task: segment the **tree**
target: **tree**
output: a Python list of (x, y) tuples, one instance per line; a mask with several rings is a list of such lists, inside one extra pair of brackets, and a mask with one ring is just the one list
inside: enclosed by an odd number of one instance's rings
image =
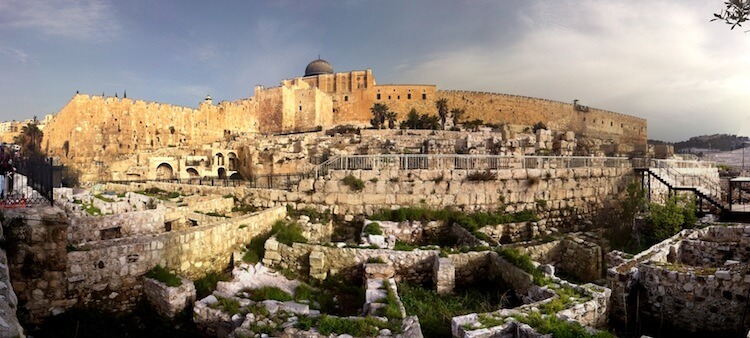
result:
[(439, 117), (440, 117), (441, 125), (442, 129), (445, 129), (446, 119), (447, 121), (448, 110), (447, 101), (446, 97), (441, 99), (435, 101), (435, 102)]
[(398, 116), (399, 115), (395, 112), (390, 111), (385, 114), (385, 117), (388, 121), (388, 128), (390, 129), (394, 129), (395, 127), (395, 122)]
[(465, 111), (464, 109), (454, 108), (451, 111), (451, 113), (453, 118), (453, 122), (454, 126), (458, 125), (460, 120), (463, 115), (465, 115)]
[(42, 157), (41, 148), (41, 144), (43, 136), (43, 132), (38, 127), (38, 121), (35, 115), (33, 121), (22, 127), (21, 131), (14, 139), (14, 143), (18, 144), (21, 148), (22, 153), (26, 156), (31, 157)]
[(731, 26), (730, 30), (736, 27), (741, 27), (742, 23), (750, 19), (750, 0), (729, 0), (724, 3), (726, 7), (719, 13), (714, 13), (714, 18), (710, 21), (722, 21)]
[(373, 113), (373, 118), (371, 119), (371, 123), (375, 129), (381, 129), (386, 118), (386, 114), (387, 114), (389, 109), (387, 105), (383, 103), (375, 103), (371, 109), (372, 115)]

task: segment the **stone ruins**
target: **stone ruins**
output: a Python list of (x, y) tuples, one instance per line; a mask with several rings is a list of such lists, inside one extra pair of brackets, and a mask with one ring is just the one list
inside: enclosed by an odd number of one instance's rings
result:
[[(214, 105), (209, 96), (197, 109), (123, 99), (76, 95), (57, 115), (46, 122), (44, 148), (81, 177), (82, 187), (55, 188), (52, 206), (3, 210), (0, 262), (0, 332), (2, 336), (24, 337), (23, 325), (38, 325), (84, 308), (119, 315), (138, 312), (143, 303), (168, 322), (187, 321), (204, 336), (229, 337), (550, 337), (560, 330), (582, 337), (657, 335), (667, 331), (686, 336), (746, 334), (750, 279), (747, 267), (750, 226), (703, 222), (634, 255), (614, 250), (606, 214), (632, 197), (632, 187), (646, 189), (644, 199), (665, 206), (673, 196), (698, 196), (701, 214), (723, 209), (719, 172), (712, 163), (653, 157), (657, 154), (646, 145), (646, 120), (573, 104), (500, 94), (437, 90), (434, 85), (376, 85), (371, 70), (336, 73), (326, 61), (314, 60), (302, 77), (284, 81), (277, 88), (255, 88), (255, 97)], [(439, 115), (434, 102), (445, 98), (449, 107), (465, 110), (466, 118), (447, 130), (368, 129), (374, 103), (386, 103), (404, 122), (410, 109), (432, 116)], [(435, 310), (437, 301), (454, 302), (456, 308), (434, 320), (420, 306)], [(624, 224), (629, 233), (641, 226), (637, 217), (635, 224)], [(485, 123), (466, 126), (478, 118)]]

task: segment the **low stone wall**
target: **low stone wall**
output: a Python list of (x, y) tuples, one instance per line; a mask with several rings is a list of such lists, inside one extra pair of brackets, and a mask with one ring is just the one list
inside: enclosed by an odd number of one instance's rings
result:
[(56, 208), (15, 210), (6, 216), (13, 217), (18, 215), (27, 220), (13, 229), (13, 252), (11, 269), (20, 300), (25, 301), (33, 323), (40, 321), (53, 313), (57, 313), (75, 305), (89, 306), (115, 312), (131, 310), (143, 293), (142, 275), (158, 264), (187, 277), (199, 277), (207, 272), (222, 269), (232, 262), (232, 255), (244, 244), (248, 243), (254, 237), (269, 230), (274, 222), (285, 217), (287, 209), (279, 207), (235, 218), (227, 218), (217, 223), (149, 236), (143, 236), (92, 242), (77, 246), (67, 244), (68, 219), (61, 210)]
[(322, 260), (323, 267), (313, 273), (318, 274), (324, 273), (328, 275), (342, 274), (348, 277), (358, 279), (362, 276), (362, 266), (370, 257), (381, 257), (392, 264), (397, 279), (409, 281), (415, 283), (423, 283), (431, 281), (433, 262), (438, 253), (438, 250), (424, 250), (416, 249), (412, 251), (398, 251), (382, 249), (347, 248), (299, 243), (294, 243), (290, 246), (278, 242), (273, 237), (265, 242), (265, 255), (263, 261), (265, 265), (294, 270), (304, 274), (310, 274), (310, 256), (314, 252), (318, 260)]
[(746, 261), (732, 260), (746, 256), (750, 235), (750, 226), (713, 226), (702, 230), (686, 230), (607, 271), (608, 283), (613, 291), (613, 320), (626, 327), (634, 326), (636, 318), (655, 325), (692, 332), (724, 334), (734, 334), (747, 331), (748, 327), (742, 314), (746, 304), (750, 285), (750, 277), (745, 273), (748, 269)]
[(575, 236), (537, 245), (518, 247), (524, 252), (528, 254), (533, 260), (543, 264), (551, 264), (563, 274), (571, 277), (579, 281), (594, 281), (602, 278), (603, 266), (602, 250), (599, 245), (584, 240)]
[(174, 318), (181, 312), (194, 303), (196, 299), (196, 290), (192, 281), (181, 277), (181, 286), (170, 287), (165, 284), (150, 278), (143, 278), (143, 287), (146, 297), (149, 302), (159, 314), (167, 318)]
[(118, 238), (160, 234), (165, 232), (165, 209), (157, 209), (153, 210), (137, 211), (111, 215), (97, 216), (86, 215), (81, 217), (75, 217), (70, 220), (70, 228), (68, 234), (68, 240), (71, 245), (81, 245), (90, 242)]

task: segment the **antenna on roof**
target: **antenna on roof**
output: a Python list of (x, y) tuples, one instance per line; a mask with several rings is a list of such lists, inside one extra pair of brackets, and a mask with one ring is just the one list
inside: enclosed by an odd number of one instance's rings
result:
[(320, 54), (318, 54), (318, 58), (320, 61), (321, 57)]

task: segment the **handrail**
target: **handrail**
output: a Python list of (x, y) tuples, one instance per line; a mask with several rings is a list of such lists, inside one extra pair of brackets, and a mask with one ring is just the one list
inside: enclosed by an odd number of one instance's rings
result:
[(593, 157), (571, 156), (521, 156), (487, 155), (445, 154), (379, 154), (375, 155), (342, 155), (331, 158), (315, 167), (312, 171), (315, 178), (327, 175), (330, 169), (345, 170), (366, 170), (389, 169), (410, 170), (417, 169), (440, 170), (452, 170), (456, 169), (473, 170), (523, 169), (583, 168), (587, 167), (614, 168), (628, 168), (632, 167), (630, 160), (622, 157)]
[[(676, 170), (669, 161), (661, 160), (651, 160), (649, 167), (664, 170), (653, 173), (666, 182), (669, 180), (674, 187), (683, 187), (690, 188), (703, 195), (713, 200), (713, 202), (723, 205), (724, 198), (724, 194), (719, 183), (709, 179), (704, 175), (698, 174), (682, 173)], [(698, 168), (711, 168), (709, 167), (699, 167)], [(677, 161), (681, 163), (686, 161)], [(686, 167), (688, 168), (695, 168), (697, 167)], [(687, 168), (685, 167), (678, 167), (681, 168)]]

